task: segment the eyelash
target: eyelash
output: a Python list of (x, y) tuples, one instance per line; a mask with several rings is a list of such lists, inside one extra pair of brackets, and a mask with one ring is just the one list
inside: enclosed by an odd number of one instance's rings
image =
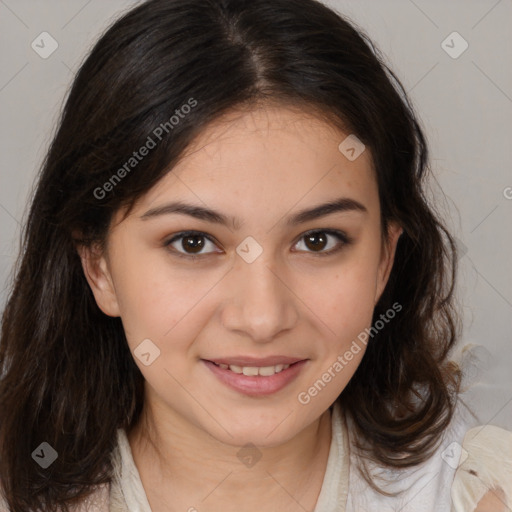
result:
[[(323, 257), (335, 254), (353, 242), (353, 239), (345, 233), (341, 231), (330, 229), (316, 229), (303, 233), (294, 245), (296, 244), (308, 236), (318, 234), (325, 234), (333, 236), (341, 243), (327, 251), (314, 252), (316, 251), (298, 251), (308, 253), (314, 256)], [(190, 260), (197, 260), (216, 253), (194, 254), (190, 254), (181, 252), (171, 247), (171, 244), (181, 239), (191, 236), (198, 236), (206, 239), (216, 245), (217, 245), (214, 239), (206, 233), (199, 231), (185, 231), (177, 234), (163, 244), (164, 246), (177, 256), (183, 258)]]

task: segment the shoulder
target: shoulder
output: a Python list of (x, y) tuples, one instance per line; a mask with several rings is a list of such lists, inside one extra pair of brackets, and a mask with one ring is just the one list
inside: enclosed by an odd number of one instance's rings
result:
[[(457, 403), (452, 420), (442, 435), (437, 448), (429, 458), (415, 466), (401, 469), (388, 469), (368, 463), (373, 481), (392, 496), (382, 494), (371, 488), (360, 476), (358, 471), (350, 471), (350, 490), (347, 510), (353, 511), (378, 509), (382, 511), (400, 510), (404, 512), (425, 512), (433, 510), (447, 512), (501, 512), (501, 508), (475, 508), (485, 504), (479, 502), (492, 487), (488, 484), (483, 486), (481, 494), (472, 495), (474, 487), (472, 480), (474, 470), (478, 475), (485, 474), (484, 483), (496, 482), (496, 499), (501, 499), (499, 492), (503, 493), (503, 501), (511, 505), (512, 465), (512, 455), (511, 450), (512, 432), (496, 427), (486, 426), (484, 430), (482, 426), (474, 428), (477, 421), (462, 403)], [(351, 467), (356, 467), (358, 463), (357, 451), (351, 449)], [(501, 453), (498, 465), (495, 464), (497, 451)], [(506, 464), (508, 468), (502, 472), (500, 468)], [(506, 512), (510, 512), (511, 508), (503, 508)]]
[(459, 450), (459, 461), (451, 490), (452, 502), (452, 512), (494, 512), (509, 511), (512, 504), (512, 432), (493, 425), (482, 425), (467, 430)]

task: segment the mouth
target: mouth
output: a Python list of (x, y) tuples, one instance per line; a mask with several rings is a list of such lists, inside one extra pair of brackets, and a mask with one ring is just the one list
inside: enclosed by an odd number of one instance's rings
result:
[(290, 383), (297, 377), (308, 360), (304, 359), (285, 357), (276, 357), (256, 360), (252, 358), (229, 358), (214, 360), (201, 360), (222, 383), (230, 388), (247, 395), (255, 396), (272, 394), (282, 389)]

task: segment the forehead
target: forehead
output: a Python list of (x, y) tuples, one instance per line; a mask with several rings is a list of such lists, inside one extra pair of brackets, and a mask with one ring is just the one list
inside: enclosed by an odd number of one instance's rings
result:
[(309, 111), (277, 106), (261, 106), (247, 111), (231, 111), (206, 127), (188, 148), (180, 160), (140, 201), (137, 210), (157, 204), (171, 198), (190, 199), (210, 206), (227, 204), (249, 214), (257, 210), (291, 209), (297, 203), (313, 203), (343, 194), (365, 203), (369, 210), (378, 207), (378, 194), (370, 152), (365, 150), (352, 162), (338, 147), (350, 134), (342, 131), (332, 123)]
[(270, 168), (283, 161), (283, 171), (301, 167), (302, 158), (307, 157), (306, 164), (314, 161), (321, 163), (333, 155), (339, 156), (337, 146), (347, 135), (332, 123), (322, 118), (311, 109), (306, 110), (284, 106), (264, 104), (249, 110), (237, 110), (229, 112), (207, 126), (185, 152), (180, 162), (172, 170), (178, 174), (184, 169), (190, 170), (195, 160), (204, 163), (207, 159), (213, 163), (224, 162), (228, 163), (243, 159), (246, 167), (256, 157), (259, 164), (266, 162)]

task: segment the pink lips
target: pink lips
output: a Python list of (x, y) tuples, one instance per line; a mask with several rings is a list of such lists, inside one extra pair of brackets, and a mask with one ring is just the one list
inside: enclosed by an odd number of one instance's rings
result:
[[(294, 380), (308, 361), (282, 356), (271, 357), (258, 359), (249, 357), (220, 358), (213, 360), (201, 360), (219, 380), (229, 387), (243, 394), (251, 396), (263, 396), (272, 394), (282, 389)], [(238, 374), (228, 369), (221, 368), (218, 364), (224, 364), (242, 366), (254, 366), (258, 367), (269, 366), (274, 366), (280, 364), (290, 364), (289, 368), (270, 376), (247, 376), (243, 374)]]

